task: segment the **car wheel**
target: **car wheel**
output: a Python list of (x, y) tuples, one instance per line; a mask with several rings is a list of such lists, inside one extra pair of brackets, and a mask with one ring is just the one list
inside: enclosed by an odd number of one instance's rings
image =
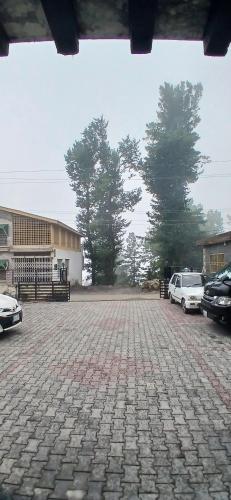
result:
[(188, 310), (186, 307), (185, 303), (185, 299), (182, 299), (181, 303), (182, 309), (185, 314), (188, 314), (189, 311)]
[(170, 303), (173, 304), (175, 303), (175, 300), (173, 299), (171, 294), (170, 293), (169, 300), (170, 298)]

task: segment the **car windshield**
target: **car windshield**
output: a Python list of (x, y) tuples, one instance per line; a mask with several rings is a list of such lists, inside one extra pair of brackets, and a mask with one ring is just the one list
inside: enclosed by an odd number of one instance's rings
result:
[(231, 264), (230, 264), (226, 266), (218, 272), (216, 273), (214, 277), (220, 279), (220, 280), (225, 279), (229, 279), (227, 280), (231, 279)]
[(183, 275), (182, 280), (182, 286), (184, 287), (203, 286), (202, 277), (199, 273), (198, 275)]

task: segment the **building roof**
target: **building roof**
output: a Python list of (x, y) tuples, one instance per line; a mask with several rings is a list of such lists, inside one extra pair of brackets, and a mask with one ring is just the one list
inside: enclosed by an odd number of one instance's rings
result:
[(231, 40), (231, 2), (227, 0), (222, 1), (210, 0), (112, 0), (0, 0), (0, 55), (4, 56), (8, 55), (9, 43), (47, 41), (54, 40), (58, 53), (66, 55), (72, 55), (78, 53), (80, 39), (130, 39), (132, 53), (147, 53), (152, 50), (152, 39), (197, 40), (203, 40), (205, 55), (225, 55)]
[(212, 236), (209, 236), (208, 238), (198, 241), (197, 244), (199, 246), (208, 246), (221, 243), (224, 243), (228, 241), (231, 241), (231, 231), (229, 231), (227, 232)]
[(41, 216), (15, 209), (0, 206), (0, 211), (6, 212), (11, 214), (16, 215), (23, 217), (30, 217), (30, 218), (39, 220), (56, 225), (57, 225), (62, 228), (68, 230), (73, 233), (81, 237), (84, 236), (71, 227), (65, 224), (58, 220)]

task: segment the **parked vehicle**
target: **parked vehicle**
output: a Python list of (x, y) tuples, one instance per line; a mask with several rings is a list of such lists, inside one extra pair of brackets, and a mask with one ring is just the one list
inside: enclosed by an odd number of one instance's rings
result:
[(209, 279), (205, 285), (204, 294), (201, 302), (201, 306), (203, 314), (208, 317), (216, 321), (222, 321), (231, 324), (231, 263), (227, 265)]
[(23, 315), (21, 306), (18, 304), (17, 300), (13, 298), (6, 295), (0, 294), (0, 333), (7, 329), (15, 327), (18, 324), (22, 321), (22, 315)]
[(189, 272), (185, 272), (181, 273), (174, 273), (169, 283), (169, 298), (171, 303), (177, 302), (181, 304), (184, 313), (187, 313), (191, 310), (195, 310), (200, 309), (201, 300), (203, 296), (203, 290), (204, 292), (203, 283), (203, 277), (201, 273)]

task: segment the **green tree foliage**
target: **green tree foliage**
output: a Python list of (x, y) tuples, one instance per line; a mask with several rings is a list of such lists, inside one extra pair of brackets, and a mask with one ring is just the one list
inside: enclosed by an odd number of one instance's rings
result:
[(152, 230), (149, 230), (146, 235), (144, 239), (144, 242), (146, 258), (147, 266), (146, 265), (145, 279), (150, 280), (161, 277), (160, 274), (160, 261), (158, 245), (152, 236)]
[(160, 87), (160, 96), (156, 121), (148, 124), (146, 131), (146, 157), (140, 170), (148, 191), (153, 195), (151, 210), (149, 214), (152, 236), (158, 249), (161, 263), (167, 260), (172, 267), (196, 266), (198, 262), (198, 250), (196, 246), (196, 240), (200, 238), (201, 228), (203, 221), (203, 213), (196, 207), (192, 207), (192, 203), (189, 197), (189, 184), (195, 182), (202, 171), (203, 164), (206, 160), (195, 147), (199, 137), (195, 130), (200, 121), (199, 112), (199, 104), (202, 94), (202, 84), (193, 85), (189, 82), (182, 82), (175, 86), (166, 83)]
[(120, 278), (122, 277), (124, 284), (125, 282), (131, 286), (137, 286), (144, 277), (145, 264), (147, 264), (147, 260), (146, 251), (144, 243), (144, 238), (136, 236), (134, 232), (130, 232), (126, 240), (126, 244), (121, 256), (121, 263), (119, 267), (119, 273)]
[(84, 236), (85, 255), (89, 263), (88, 268), (91, 274), (92, 284), (113, 284), (115, 280), (115, 272), (118, 256), (121, 250), (124, 232), (129, 224), (123, 216), (124, 212), (133, 210), (141, 195), (141, 189), (135, 189), (128, 192), (124, 188), (124, 176), (131, 167), (139, 154), (137, 142), (132, 140), (128, 137), (120, 143), (117, 149), (110, 148), (107, 136), (108, 123), (102, 117), (92, 121), (84, 131), (81, 138), (74, 143), (65, 156), (66, 169), (71, 181), (71, 186), (76, 195), (76, 205), (78, 209), (77, 226)]
[(206, 221), (204, 227), (204, 231), (209, 235), (215, 235), (223, 232), (224, 231), (223, 220), (221, 213), (219, 210), (209, 210), (206, 215)]
[(117, 268), (117, 283), (122, 285), (137, 286), (145, 280), (150, 280), (154, 278), (159, 278), (159, 259), (155, 245), (148, 234), (144, 237), (137, 236), (132, 231), (128, 236), (121, 254), (119, 264)]

